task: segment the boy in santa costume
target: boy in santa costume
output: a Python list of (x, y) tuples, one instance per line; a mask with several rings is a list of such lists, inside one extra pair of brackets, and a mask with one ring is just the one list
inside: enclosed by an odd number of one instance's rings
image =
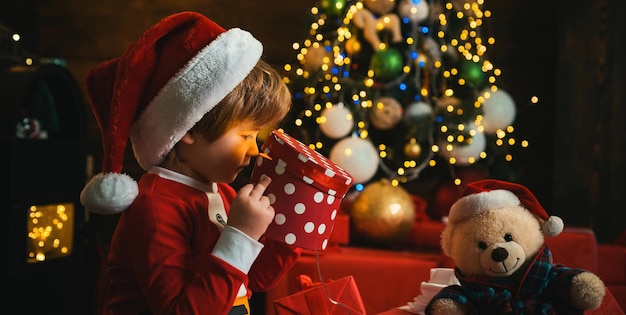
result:
[[(274, 285), (297, 260), (301, 249), (261, 237), (274, 217), (274, 210), (264, 192), (271, 180), (267, 176), (255, 184), (247, 184), (237, 192), (229, 185), (259, 152), (256, 139), (260, 130), (282, 120), (290, 108), (291, 96), (280, 75), (261, 59), (263, 45), (249, 33), (237, 28), (226, 30), (204, 16), (193, 12), (182, 12), (165, 18), (150, 28), (118, 58), (99, 64), (86, 75), (86, 87), (91, 107), (102, 133), (104, 157), (102, 171), (90, 180), (81, 193), (81, 203), (92, 212), (102, 214), (121, 214), (113, 235), (107, 261), (107, 283), (104, 314), (250, 314), (248, 299), (254, 291), (263, 291)], [(146, 172), (137, 183), (122, 171), (124, 151), (129, 137), (136, 160)]]

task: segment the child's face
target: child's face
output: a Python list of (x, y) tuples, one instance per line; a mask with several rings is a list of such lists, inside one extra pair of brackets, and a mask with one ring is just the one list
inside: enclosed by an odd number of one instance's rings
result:
[(185, 161), (181, 170), (177, 170), (187, 175), (204, 182), (220, 182), (229, 183), (235, 180), (239, 172), (249, 165), (252, 157), (256, 156), (259, 152), (256, 139), (261, 128), (250, 121), (245, 121), (230, 129), (223, 135), (211, 143), (198, 133), (189, 133), (181, 140), (180, 153)]

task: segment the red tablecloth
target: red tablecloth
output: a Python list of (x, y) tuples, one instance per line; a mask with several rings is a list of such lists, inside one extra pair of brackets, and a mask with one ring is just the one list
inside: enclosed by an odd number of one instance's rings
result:
[[(439, 253), (420, 253), (350, 247), (335, 247), (319, 252), (319, 265), (323, 280), (338, 279), (349, 275), (353, 276), (358, 287), (368, 314), (376, 314), (405, 304), (416, 296), (420, 294), (420, 283), (430, 278), (430, 269), (440, 267), (446, 264), (445, 258)], [(315, 281), (321, 281), (318, 272), (317, 258), (314, 251), (306, 251), (297, 263), (280, 282), (276, 287), (266, 293), (266, 315), (274, 315), (273, 301), (300, 291), (296, 277), (301, 274), (309, 275)]]

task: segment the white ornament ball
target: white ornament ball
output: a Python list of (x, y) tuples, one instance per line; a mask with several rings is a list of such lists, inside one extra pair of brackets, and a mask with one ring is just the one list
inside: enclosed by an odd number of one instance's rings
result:
[(506, 92), (501, 89), (495, 92), (491, 91), (487, 91), (481, 94), (485, 97), (482, 105), (483, 115), (482, 125), (484, 129), (484, 132), (491, 134), (495, 133), (499, 129), (505, 129), (513, 123), (516, 115), (516, 107), (513, 98)]
[(353, 127), (353, 119), (352, 112), (344, 106), (340, 105), (332, 105), (334, 106), (324, 109), (321, 114), (320, 129), (323, 134), (330, 138), (335, 139), (343, 138), (349, 134)]
[(355, 183), (364, 183), (370, 180), (375, 174), (378, 168), (379, 160), (377, 150), (369, 140), (356, 137), (349, 137), (341, 140), (335, 144), (331, 150), (329, 157), (331, 161), (332, 161), (349, 173), (353, 178)]
[(401, 0), (398, 6), (398, 13), (401, 17), (405, 18), (409, 18), (410, 21), (414, 23), (418, 23), (422, 22), (428, 18), (429, 12), (429, 8), (427, 0)]
[(468, 126), (469, 130), (473, 130), (477, 133), (471, 137), (471, 142), (463, 144), (456, 143), (452, 143), (452, 150), (448, 150), (449, 143), (444, 140), (439, 141), (438, 144), (440, 153), (447, 159), (455, 158), (457, 165), (469, 165), (477, 162), (480, 158), (480, 154), (486, 150), (486, 137), (485, 133), (478, 131), (476, 127), (472, 122)]
[(419, 123), (422, 119), (431, 117), (434, 115), (431, 105), (427, 103), (422, 101), (418, 101), (411, 104), (405, 109), (403, 118), (405, 122), (410, 123)]

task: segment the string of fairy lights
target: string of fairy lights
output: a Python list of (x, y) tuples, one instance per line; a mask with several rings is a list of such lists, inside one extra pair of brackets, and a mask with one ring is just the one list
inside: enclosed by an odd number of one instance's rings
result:
[(29, 208), (27, 224), (27, 239), (28, 239), (26, 251), (27, 257), (27, 262), (31, 263), (47, 261), (54, 258), (65, 257), (72, 253), (74, 237), (73, 229), (74, 221), (74, 205), (71, 203), (61, 203), (48, 205), (32, 206)]
[[(326, 0), (311, 9), (310, 36), (302, 42), (292, 44), (298, 63), (284, 65), (285, 79), (294, 91), (294, 111), (286, 128), (299, 135), (300, 140), (330, 156), (333, 161), (351, 172), (357, 182), (367, 183), (380, 169), (395, 185), (417, 179), (425, 167), (434, 167), (443, 161), (452, 167), (470, 165), (502, 155), (507, 162), (513, 159), (507, 148), (515, 146), (527, 147), (529, 142), (515, 140), (513, 123), (517, 108), (511, 96), (495, 83), (502, 72), (488, 58), (489, 47), (495, 43), (495, 39), (484, 35), (482, 29), (491, 15), (483, 0), (366, 0), (362, 1)], [(376, 154), (373, 161), (363, 160), (372, 149)], [(362, 142), (371, 144), (371, 148), (361, 149)]]

